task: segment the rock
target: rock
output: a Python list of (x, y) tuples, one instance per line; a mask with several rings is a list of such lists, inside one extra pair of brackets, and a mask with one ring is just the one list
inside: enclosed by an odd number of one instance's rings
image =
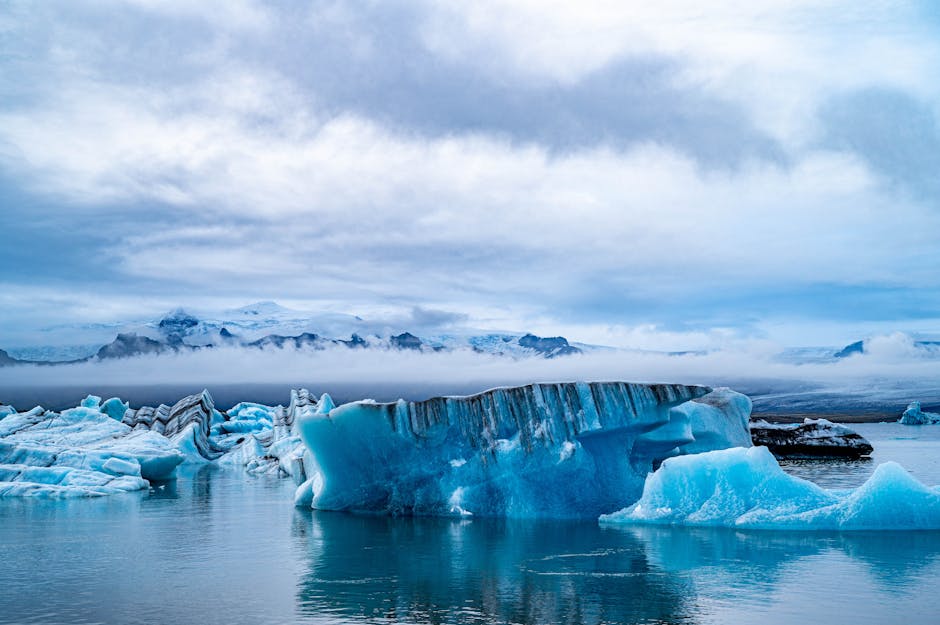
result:
[(391, 346), (397, 349), (401, 349), (420, 350), (422, 346), (422, 342), (420, 338), (408, 332), (405, 332), (399, 335), (390, 337), (390, 342)]
[(581, 353), (581, 349), (571, 346), (566, 338), (560, 336), (554, 337), (539, 337), (530, 333), (518, 338), (518, 344), (522, 347), (531, 349), (543, 355), (548, 358)]
[(298, 349), (308, 347), (312, 347), (318, 349), (323, 349), (324, 339), (318, 335), (313, 333), (303, 333), (296, 336), (268, 335), (260, 339), (244, 344), (248, 347), (263, 348), (271, 347), (282, 348), (286, 346)]
[(121, 333), (110, 343), (100, 348), (96, 354), (97, 359), (125, 358), (144, 354), (155, 354), (164, 352), (171, 348), (162, 342), (134, 333)]

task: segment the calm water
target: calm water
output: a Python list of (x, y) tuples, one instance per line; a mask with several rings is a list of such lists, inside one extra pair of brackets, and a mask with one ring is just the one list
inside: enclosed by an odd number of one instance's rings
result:
[[(236, 472), (204, 471), (182, 477), (150, 494), (68, 502), (0, 501), (0, 623), (193, 623), (212, 624), (395, 622), (448, 623), (898, 623), (937, 623), (940, 612), (940, 532), (834, 534), (602, 528), (593, 523), (540, 523), (358, 517), (293, 509), (289, 481), (250, 478)], [(940, 484), (940, 428), (872, 424), (858, 427), (877, 446), (875, 460), (851, 463), (792, 463), (786, 468), (837, 488), (859, 484), (880, 460), (898, 459), (924, 481)]]

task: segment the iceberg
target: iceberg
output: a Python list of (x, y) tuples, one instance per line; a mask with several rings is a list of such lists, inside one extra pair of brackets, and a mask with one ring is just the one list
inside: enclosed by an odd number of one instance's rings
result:
[(118, 398), (86, 397), (78, 407), (57, 413), (38, 407), (24, 414), (6, 407), (0, 415), (0, 495), (62, 497), (100, 495), (148, 488), (150, 480), (172, 479), (179, 464), (240, 468), (249, 474), (291, 478), (296, 485), (295, 502), (303, 507), (398, 514), (522, 517), (591, 518), (637, 501), (647, 473), (668, 457), (749, 444), (750, 399), (731, 390), (694, 386), (611, 382), (546, 384), (496, 389), (472, 396), (435, 398), (425, 401), (382, 404), (367, 400), (336, 406), (327, 393), (317, 397), (304, 389), (292, 391), (287, 407), (243, 402), (221, 412), (207, 390), (184, 398), (174, 404), (133, 408)]
[[(215, 409), (211, 395), (204, 391), (184, 398), (172, 405), (131, 409), (127, 403), (115, 397), (103, 402), (100, 397), (89, 395), (75, 408), (57, 413), (38, 407), (22, 414), (5, 405), (0, 412), (0, 497), (23, 496), (55, 498), (107, 495), (149, 488), (151, 480), (173, 479), (177, 466), (184, 463), (240, 466), (251, 472), (291, 476), (298, 484), (307, 480), (304, 465), (305, 448), (292, 426), (295, 412), (316, 404), (306, 391), (293, 391), (290, 409), (243, 403), (224, 413)], [(325, 406), (334, 407), (328, 397)]]
[(58, 413), (45, 411), (40, 406), (24, 413), (10, 413), (0, 420), (0, 496), (29, 496), (53, 498), (106, 495), (148, 488), (150, 479), (167, 479), (184, 457), (170, 441), (154, 432), (136, 431), (101, 410), (99, 397), (88, 396), (81, 406)]
[(824, 530), (940, 530), (940, 491), (922, 484), (895, 462), (882, 463), (862, 486), (848, 491), (825, 490), (811, 482), (786, 474), (766, 447), (751, 447), (720, 450), (665, 460), (657, 471), (647, 477), (640, 500), (616, 513), (600, 516), (600, 523), (607, 524), (714, 526), (747, 529)]
[(761, 420), (751, 423), (750, 428), (753, 445), (766, 446), (776, 457), (809, 457), (856, 458), (870, 455), (873, 451), (873, 447), (869, 441), (851, 429), (843, 425), (833, 423), (825, 419), (807, 419), (803, 423), (791, 424), (781, 424), (771, 423)]
[(297, 415), (299, 432), (313, 463), (295, 498), (301, 504), (319, 509), (394, 514), (506, 517), (593, 518), (637, 501), (646, 475), (665, 458), (680, 454), (749, 444), (748, 421), (751, 400), (728, 389), (713, 390), (705, 386), (584, 382), (533, 385), (495, 389), (466, 397), (441, 397), (419, 402), (378, 403), (366, 400), (327, 409), (304, 410)]
[(922, 411), (920, 402), (914, 400), (908, 406), (897, 423), (905, 425), (927, 425), (940, 424), (940, 414)]

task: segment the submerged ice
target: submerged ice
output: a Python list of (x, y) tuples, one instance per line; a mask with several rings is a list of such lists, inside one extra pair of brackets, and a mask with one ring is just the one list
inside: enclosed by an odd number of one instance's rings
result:
[(612, 383), (544, 384), (496, 389), (472, 396), (435, 398), (427, 401), (381, 404), (368, 401), (350, 403), (330, 410), (311, 410), (298, 417), (299, 431), (316, 464), (316, 475), (298, 489), (296, 501), (321, 509), (406, 514), (517, 517), (593, 518), (637, 500), (647, 473), (662, 460), (675, 455), (749, 444), (747, 424), (751, 406), (747, 397), (726, 389), (714, 390), (699, 386)]
[(871, 477), (857, 489), (846, 491), (827, 491), (811, 482), (786, 474), (766, 447), (727, 449), (666, 460), (659, 469), (647, 478), (641, 498), (634, 504), (615, 513), (599, 517), (602, 523), (708, 526), (721, 526), (748, 529), (825, 530), (940, 529), (940, 491), (921, 484), (897, 463), (889, 462), (878, 466)]

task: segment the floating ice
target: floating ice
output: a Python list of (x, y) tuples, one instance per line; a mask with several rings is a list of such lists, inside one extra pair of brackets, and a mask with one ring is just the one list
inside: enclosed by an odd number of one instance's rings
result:
[(58, 413), (48, 412), (38, 407), (28, 412), (8, 414), (0, 423), (0, 496), (67, 497), (105, 495), (147, 488), (149, 479), (163, 479), (171, 476), (175, 468), (184, 458), (166, 438), (151, 432), (136, 432), (100, 410), (100, 399), (89, 396), (79, 407)]
[(319, 489), (308, 483), (298, 489), (297, 500), (319, 509), (379, 512), (394, 514), (471, 514), (480, 516), (582, 518), (617, 509), (638, 499), (646, 474), (664, 458), (691, 450), (720, 448), (749, 443), (747, 424), (750, 400), (727, 389), (712, 392), (707, 387), (616, 383), (568, 383), (502, 388), (467, 397), (436, 398), (422, 402), (377, 403), (365, 401), (346, 404), (330, 410), (305, 411), (297, 416), (300, 433), (323, 480)]
[(207, 391), (181, 399), (175, 404), (133, 409), (116, 397), (103, 402), (100, 397), (89, 395), (75, 408), (56, 413), (38, 407), (23, 414), (5, 406), (0, 416), (0, 496), (67, 497), (101, 495), (147, 488), (150, 480), (168, 479), (175, 475), (175, 468), (182, 463), (217, 464), (242, 467), (250, 472), (290, 476), (299, 484), (309, 479), (306, 467), (314, 464), (294, 427), (294, 414), (334, 406), (327, 395), (318, 404), (304, 390), (292, 392), (290, 408), (272, 407), (249, 403), (239, 404), (224, 414), (215, 409), (211, 395)]
[(843, 425), (833, 423), (825, 419), (807, 419), (803, 423), (785, 424), (774, 424), (761, 420), (750, 424), (752, 444), (769, 448), (778, 457), (858, 457), (870, 455), (873, 451), (873, 447), (869, 441), (851, 429)]
[(24, 414), (9, 410), (0, 420), (0, 495), (74, 496), (106, 494), (146, 488), (149, 480), (171, 478), (180, 462), (239, 467), (252, 474), (290, 477), (298, 486), (295, 498), (298, 505), (399, 514), (427, 514), (526, 517), (590, 517), (625, 506), (639, 497), (645, 475), (665, 457), (748, 444), (749, 399), (732, 391), (695, 386), (612, 383), (569, 383), (498, 389), (468, 397), (437, 398), (415, 403), (378, 404), (368, 400), (336, 407), (328, 394), (317, 399), (306, 390), (292, 391), (288, 407), (242, 402), (224, 413), (217, 410), (208, 391), (188, 396), (171, 405), (133, 409), (119, 399), (88, 396), (79, 407), (57, 413), (38, 407)]
[(648, 477), (640, 501), (618, 512), (600, 517), (601, 523), (715, 526), (756, 529), (819, 530), (907, 530), (940, 529), (940, 491), (925, 486), (912, 477), (898, 464), (890, 462), (878, 466), (872, 476), (859, 488), (848, 491), (827, 491), (808, 481), (786, 474), (766, 447), (727, 449), (665, 460), (659, 469)]
[(940, 423), (940, 414), (922, 411), (920, 402), (914, 400), (908, 406), (897, 423), (908, 425), (930, 425)]

